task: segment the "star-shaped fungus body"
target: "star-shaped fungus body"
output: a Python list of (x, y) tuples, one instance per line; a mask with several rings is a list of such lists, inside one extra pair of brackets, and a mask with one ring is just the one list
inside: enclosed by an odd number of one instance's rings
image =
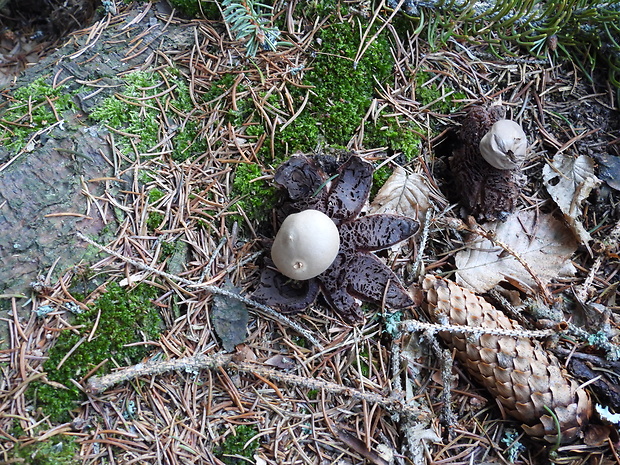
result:
[(328, 269), (314, 278), (303, 281), (294, 281), (283, 275), (267, 260), (267, 265), (262, 272), (260, 283), (252, 296), (257, 300), (274, 307), (285, 313), (299, 312), (312, 304), (321, 291), (328, 305), (347, 323), (360, 323), (364, 318), (360, 301), (365, 301), (394, 308), (402, 308), (414, 304), (397, 277), (373, 252), (387, 248), (412, 236), (419, 228), (418, 222), (408, 217), (390, 214), (360, 215), (371, 191), (373, 166), (353, 154), (338, 168), (334, 176), (329, 177), (316, 161), (303, 155), (293, 157), (279, 167), (275, 175), (275, 182), (283, 188), (286, 199), (277, 212), (280, 220), (291, 214), (310, 209), (317, 210), (329, 216), (337, 226), (340, 236), (340, 247), (336, 258)]

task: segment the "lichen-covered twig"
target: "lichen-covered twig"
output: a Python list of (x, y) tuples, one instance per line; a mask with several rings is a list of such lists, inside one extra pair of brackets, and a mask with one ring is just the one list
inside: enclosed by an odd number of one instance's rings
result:
[(417, 419), (424, 419), (429, 413), (409, 404), (397, 396), (386, 396), (373, 392), (365, 391), (316, 378), (310, 378), (275, 370), (271, 368), (253, 363), (234, 361), (234, 354), (219, 353), (211, 355), (198, 355), (174, 360), (158, 361), (150, 361), (122, 369), (107, 375), (89, 378), (87, 385), (87, 393), (98, 394), (115, 385), (142, 376), (156, 375), (174, 371), (195, 372), (206, 369), (212, 370), (223, 368), (256, 375), (280, 382), (309, 389), (323, 390), (332, 394), (345, 396), (379, 405), (385, 409)]
[(553, 329), (537, 330), (515, 329), (505, 329), (467, 326), (455, 324), (442, 324), (428, 323), (415, 320), (405, 320), (400, 323), (401, 329), (408, 332), (419, 331), (423, 331), (432, 334), (443, 332), (456, 335), (467, 334), (477, 337), (484, 335), (502, 336), (536, 339), (549, 337), (557, 334), (557, 331)]
[(119, 253), (90, 239), (77, 231), (77, 236), (81, 239), (97, 248), (138, 268), (166, 278), (170, 280), (184, 284), (193, 289), (202, 289), (213, 294), (220, 294), (240, 301), (262, 312), (270, 317), (291, 328), (299, 333), (321, 351), (325, 348), (313, 335), (309, 330), (268, 306), (262, 304), (239, 294), (223, 289), (217, 286), (196, 282), (167, 273), (152, 267), (142, 262), (126, 257)]

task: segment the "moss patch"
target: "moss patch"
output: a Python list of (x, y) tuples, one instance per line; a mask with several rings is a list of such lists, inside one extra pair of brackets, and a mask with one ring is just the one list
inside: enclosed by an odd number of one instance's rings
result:
[(215, 20), (221, 18), (221, 14), (214, 0), (204, 1), (206, 0), (169, 0), (170, 4), (184, 15), (191, 18), (199, 17), (204, 15), (206, 18)]
[[(335, 23), (323, 29), (320, 34), (321, 46), (304, 79), (304, 85), (313, 86), (304, 112), (280, 134), (279, 145), (287, 147), (289, 151), (300, 150), (306, 152), (312, 151), (321, 142), (331, 146), (344, 146), (355, 133), (363, 119), (375, 95), (375, 79), (381, 83), (385, 82), (392, 73), (393, 63), (390, 52), (390, 44), (384, 34), (380, 34), (368, 48), (356, 67), (353, 62), (360, 45), (360, 32), (356, 24), (348, 23)], [(291, 92), (299, 105), (305, 96), (299, 89)]]
[(450, 92), (448, 86), (439, 86), (436, 80), (433, 80), (433, 74), (429, 72), (420, 72), (415, 76), (416, 86), (416, 100), (423, 106), (429, 106), (429, 109), (438, 113), (449, 114), (459, 109), (464, 105), (457, 100), (462, 100), (467, 98), (463, 92), (459, 91)]
[(9, 459), (9, 463), (25, 463), (31, 465), (77, 465), (83, 462), (79, 458), (79, 447), (76, 443), (73, 437), (60, 435), (43, 442), (36, 442), (24, 446), (16, 445), (10, 454), (12, 462)]
[(53, 87), (46, 82), (44, 77), (40, 77), (27, 86), (16, 89), (10, 103), (1, 116), (0, 123), (0, 144), (10, 151), (16, 152), (25, 147), (29, 137), (36, 131), (49, 126), (61, 120), (67, 111), (75, 111), (77, 107), (73, 101), (73, 95), (77, 92), (69, 92), (65, 86)]
[[(235, 433), (228, 436), (222, 444), (215, 450), (215, 456), (226, 464), (230, 465), (245, 464), (249, 462), (246, 459), (253, 459), (254, 454), (259, 445), (258, 440), (254, 440), (247, 444), (252, 438), (258, 434), (257, 430), (254, 426), (248, 425), (238, 425), (235, 429)], [(236, 455), (242, 458), (234, 457)]]
[[(158, 289), (144, 284), (139, 285), (129, 292), (114, 282), (87, 312), (74, 316), (73, 326), (80, 328), (77, 334), (69, 330), (63, 331), (49, 353), (49, 359), (43, 364), (49, 380), (64, 385), (67, 389), (56, 387), (43, 383), (33, 383), (28, 392), (29, 397), (34, 398), (38, 407), (55, 422), (66, 422), (71, 420), (70, 412), (82, 398), (82, 393), (70, 380), (79, 381), (93, 368), (104, 360), (113, 358), (121, 365), (131, 365), (139, 362), (150, 350), (148, 346), (141, 345), (126, 347), (130, 343), (153, 340), (159, 337), (162, 320), (157, 308), (150, 302), (158, 296)], [(93, 340), (87, 341), (98, 317), (99, 321)], [(106, 372), (105, 366), (100, 372)], [(70, 357), (66, 355), (71, 351)]]
[[(249, 220), (261, 224), (266, 222), (270, 217), (270, 212), (274, 208), (277, 197), (277, 193), (276, 188), (263, 179), (256, 180), (264, 175), (260, 165), (256, 164), (242, 163), (237, 166), (232, 186), (231, 197), (237, 200), (235, 204), (239, 206), (245, 213)], [(230, 208), (236, 209), (234, 205)], [(237, 221), (242, 219), (236, 217)]]
[[(148, 155), (151, 151), (155, 156), (164, 151), (170, 151), (173, 158), (177, 161), (182, 161), (204, 152), (206, 145), (198, 136), (198, 126), (194, 120), (186, 117), (194, 108), (187, 85), (175, 69), (169, 68), (159, 72), (134, 72), (124, 77), (125, 85), (123, 92), (105, 99), (90, 115), (93, 119), (127, 135), (115, 134), (119, 148), (127, 155), (134, 154), (134, 148), (142, 155)], [(164, 130), (170, 131), (164, 134)]]

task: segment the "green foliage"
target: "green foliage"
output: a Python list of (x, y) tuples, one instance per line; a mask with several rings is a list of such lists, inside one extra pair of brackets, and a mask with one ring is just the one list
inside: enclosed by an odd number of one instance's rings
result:
[[(215, 452), (216, 457), (228, 465), (246, 464), (249, 461), (239, 458), (231, 456), (237, 455), (248, 459), (252, 459), (259, 445), (258, 439), (252, 440), (258, 433), (257, 429), (253, 426), (249, 425), (238, 425), (235, 429), (235, 433), (227, 436), (224, 442), (219, 446)], [(252, 441), (247, 446), (248, 441)]]
[(19, 151), (26, 145), (29, 136), (34, 132), (44, 128), (58, 121), (56, 114), (60, 118), (68, 111), (77, 109), (72, 99), (74, 93), (68, 92), (66, 86), (53, 87), (45, 82), (45, 77), (40, 77), (27, 86), (16, 89), (10, 104), (1, 116), (0, 123), (0, 143), (10, 151)]
[[(77, 465), (83, 463), (79, 458), (79, 446), (72, 437), (64, 435), (57, 435), (45, 441), (32, 443), (24, 446), (16, 445), (11, 452), (12, 458), (15, 463), (26, 463), (30, 465)], [(8, 463), (14, 463), (9, 461)]]
[(393, 65), (389, 43), (383, 33), (373, 41), (356, 67), (353, 62), (360, 45), (360, 32), (356, 24), (344, 23), (335, 23), (323, 29), (320, 35), (322, 47), (316, 59), (312, 64), (312, 69), (306, 75), (306, 83), (315, 87), (309, 106), (309, 113), (316, 121), (327, 145), (345, 145), (360, 124), (368, 109), (375, 94), (375, 79), (380, 83), (384, 83), (392, 73)]
[(415, 124), (411, 122), (399, 123), (395, 117), (389, 117), (382, 120), (385, 124), (380, 127), (378, 123), (376, 126), (366, 126), (364, 137), (364, 142), (367, 147), (386, 147), (396, 152), (402, 152), (407, 162), (414, 160), (419, 154), (422, 141), (420, 134), (421, 129)]
[(276, 189), (265, 180), (255, 180), (263, 175), (260, 165), (256, 164), (242, 163), (237, 166), (234, 177), (231, 194), (233, 198), (238, 199), (237, 203), (243, 210), (249, 219), (256, 222), (261, 223), (267, 220), (270, 216), (270, 212), (275, 205), (276, 199)]
[(329, 15), (334, 13), (339, 9), (345, 15), (348, 11), (347, 5), (339, 0), (308, 0), (310, 1), (296, 3), (295, 12), (295, 17), (305, 17), (310, 19), (310, 22), (314, 22), (315, 18), (324, 18)]
[[(165, 217), (163, 213), (156, 211), (150, 210), (148, 214), (147, 223), (148, 230), (152, 232), (156, 230), (162, 223)], [(162, 190), (155, 188), (148, 190), (148, 195), (149, 203), (152, 205), (156, 203), (166, 195)]]
[(147, 228), (152, 232), (159, 228), (162, 223), (163, 222), (165, 217), (162, 213), (156, 211), (152, 211), (148, 213), (147, 224)]
[[(356, 131), (367, 112), (375, 95), (375, 82), (385, 83), (392, 74), (393, 66), (389, 42), (384, 32), (373, 40), (358, 64), (354, 66), (353, 61), (360, 47), (361, 34), (356, 23), (335, 23), (325, 27), (320, 33), (321, 46), (304, 77), (303, 88), (290, 87), (289, 91), (295, 105), (300, 106), (306, 97), (307, 86), (312, 86), (304, 111), (282, 131), (276, 131), (273, 143), (276, 153), (311, 152), (322, 144), (339, 147), (347, 144)], [(387, 122), (388, 129), (370, 128), (364, 142), (366, 146), (386, 146), (402, 151), (409, 158), (414, 158), (417, 154), (419, 142), (411, 124), (406, 124), (400, 127), (393, 118)], [(258, 138), (268, 132), (252, 99), (237, 98), (235, 111), (228, 111), (227, 120), (235, 127), (245, 126), (245, 134)], [(231, 89), (235, 82), (237, 74), (227, 74), (214, 82), (203, 98), (207, 102), (218, 102), (220, 97)], [(345, 7), (335, 2), (321, 1), (308, 4), (310, 10), (332, 11)], [(268, 137), (264, 142), (260, 156), (269, 162), (271, 141)], [(267, 97), (267, 103), (277, 108), (281, 105), (274, 94)], [(237, 84), (237, 95), (245, 91), (244, 84)]]
[[(393, 64), (390, 52), (390, 45), (385, 35), (381, 33), (371, 44), (356, 67), (353, 62), (360, 45), (360, 32), (357, 24), (343, 23), (334, 23), (324, 28), (320, 33), (321, 47), (304, 78), (303, 84), (313, 87), (304, 111), (277, 136), (276, 147), (280, 150), (309, 152), (315, 150), (320, 143), (332, 146), (345, 146), (354, 134), (366, 114), (375, 94), (375, 80), (381, 83), (386, 82), (392, 72)], [(306, 91), (291, 88), (291, 94), (298, 105), (304, 100)], [(321, 8), (336, 8), (327, 2), (314, 2), (322, 4)]]
[(213, 81), (210, 88), (203, 96), (203, 100), (206, 102), (210, 102), (220, 97), (231, 89), (235, 81), (235, 74), (231, 73), (227, 73), (222, 76), (218, 79)]
[[(127, 347), (131, 343), (157, 339), (159, 337), (162, 320), (156, 307), (150, 302), (158, 296), (158, 289), (141, 283), (129, 292), (114, 282), (108, 286), (106, 293), (101, 296), (89, 310), (76, 316), (73, 325), (79, 329), (79, 335), (68, 329), (62, 332), (48, 354), (49, 358), (44, 364), (48, 379), (63, 385), (68, 389), (63, 389), (43, 383), (32, 383), (28, 392), (29, 396), (35, 399), (38, 407), (55, 422), (66, 422), (71, 420), (70, 412), (82, 397), (82, 393), (70, 380), (80, 381), (83, 376), (104, 360), (112, 358), (122, 365), (131, 365), (139, 362), (149, 351), (148, 346), (142, 345)], [(93, 339), (88, 340), (98, 316), (99, 320)], [(65, 359), (70, 350), (72, 355)], [(65, 362), (58, 368), (63, 358)]]
[(392, 174), (393, 170), (389, 165), (385, 165), (380, 168), (373, 171), (373, 184), (371, 190), (370, 197), (374, 198), (379, 190), (385, 183)]
[(360, 372), (362, 376), (367, 377), (369, 376), (370, 372), (370, 367), (368, 363), (368, 358), (369, 354), (367, 350), (363, 351), (359, 354), (359, 360), (357, 364), (358, 368), (359, 373)]
[(155, 203), (165, 196), (165, 192), (159, 189), (155, 188), (148, 190), (148, 195), (150, 205)]
[(229, 25), (231, 32), (235, 34), (237, 40), (246, 40), (246, 56), (251, 57), (255, 56), (259, 49), (270, 51), (275, 51), (279, 45), (290, 45), (289, 43), (278, 40), (281, 33), (277, 27), (269, 26), (271, 20), (272, 6), (253, 0), (220, 0), (224, 9), (223, 14), (224, 19)]
[[(107, 98), (90, 114), (93, 119), (130, 135), (128, 136), (116, 135), (119, 147), (125, 154), (134, 153), (132, 141), (139, 153), (144, 155), (151, 151), (156, 153), (164, 150), (167, 146), (157, 147), (160, 140), (170, 138), (169, 143), (172, 147), (172, 158), (181, 162), (206, 149), (206, 145), (198, 136), (198, 127), (195, 121), (185, 117), (194, 107), (187, 84), (174, 69), (165, 69), (162, 77), (156, 72), (135, 72), (125, 76), (125, 87), (122, 93)], [(174, 135), (162, 132), (177, 127)], [(172, 91), (163, 92), (174, 87)]]
[[(452, 37), (462, 41), (487, 44), (497, 56), (511, 54), (510, 45), (521, 46), (537, 57), (546, 59), (547, 52), (557, 49), (576, 61), (582, 67), (582, 56), (593, 64), (598, 59), (607, 63), (611, 83), (620, 88), (620, 6), (617, 0), (602, 1), (598, 0), (531, 0), (524, 2), (520, 0), (508, 0), (489, 2), (472, 2), (464, 0), (430, 0), (420, 5), (410, 0), (406, 0), (401, 8), (403, 12), (413, 18), (416, 32), (425, 32), (428, 42), (435, 48), (439, 48)], [(395, 0), (388, 0), (388, 5), (394, 8), (399, 2)]]

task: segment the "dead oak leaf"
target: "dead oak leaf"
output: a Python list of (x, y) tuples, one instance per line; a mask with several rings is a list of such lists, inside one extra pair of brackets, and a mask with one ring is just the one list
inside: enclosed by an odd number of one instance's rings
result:
[(373, 214), (380, 213), (387, 213), (396, 214), (409, 217), (423, 223), (425, 215), (431, 204), (430, 199), (431, 192), (424, 179), (420, 174), (415, 174), (409, 173), (401, 167), (397, 167), (378, 192), (370, 206), (369, 213)]
[[(574, 269), (569, 259), (578, 247), (572, 233), (562, 222), (546, 214), (538, 214), (533, 211), (521, 211), (509, 216), (505, 222), (492, 222), (484, 225), (485, 229), (493, 232), (497, 241), (503, 243), (523, 259), (544, 284), (559, 276), (567, 276), (574, 273)], [(523, 283), (528, 286), (535, 286), (535, 281), (522, 264), (502, 248), (479, 236), (474, 236), (466, 245), (465, 249), (458, 252), (455, 259), (457, 283), (478, 293), (484, 293), (500, 282), (507, 279)]]
[(594, 174), (594, 161), (589, 157), (584, 155), (574, 158), (559, 152), (553, 159), (551, 163), (544, 166), (543, 171), (543, 181), (548, 192), (559, 207), (572, 230), (582, 243), (587, 243), (591, 240), (591, 236), (586, 230), (580, 220), (582, 213), (582, 203), (589, 195), (592, 189), (601, 182)]

